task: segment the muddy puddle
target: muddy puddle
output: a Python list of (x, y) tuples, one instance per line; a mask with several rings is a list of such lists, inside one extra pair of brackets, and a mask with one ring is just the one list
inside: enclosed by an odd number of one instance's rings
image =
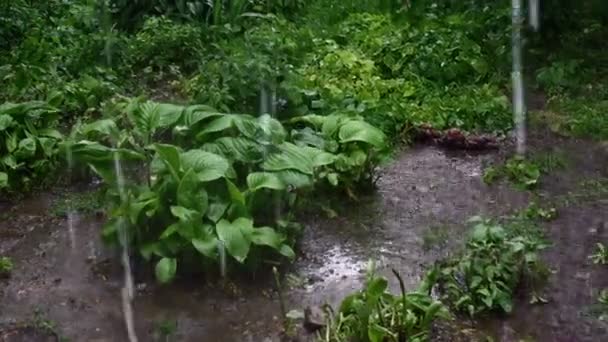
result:
[[(484, 167), (501, 154), (473, 154), (448, 152), (431, 147), (415, 147), (400, 153), (392, 164), (384, 169), (376, 193), (337, 209), (337, 217), (329, 218), (322, 214), (305, 217), (305, 230), (298, 259), (287, 271), (283, 280), (288, 310), (326, 303), (337, 304), (345, 294), (360, 287), (364, 279), (367, 260), (375, 259), (379, 272), (391, 278), (393, 289), (398, 290), (389, 269), (399, 270), (409, 289), (415, 289), (429, 265), (457, 249), (467, 235), (466, 220), (473, 215), (499, 216), (527, 206), (531, 195), (516, 190), (507, 184), (488, 186), (481, 181)], [(61, 195), (49, 193), (35, 196), (17, 205), (0, 204), (2, 211), (0, 253), (10, 255), (15, 263), (12, 279), (0, 281), (0, 327), (27, 322), (47, 322), (60, 335), (72, 341), (127, 341), (119, 298), (122, 279), (117, 257), (100, 243), (99, 234), (102, 219), (94, 216), (72, 216), (69, 225), (66, 218), (52, 218), (49, 212), (52, 199)], [(510, 317), (478, 322), (472, 325), (497, 341), (517, 341), (526, 338), (537, 341), (608, 341), (608, 327), (590, 313), (599, 289), (608, 287), (608, 271), (590, 262), (587, 257), (598, 241), (608, 241), (608, 198), (600, 193), (600, 197), (585, 201), (580, 196), (559, 210), (559, 218), (547, 224), (546, 229), (553, 244), (544, 257), (554, 272), (547, 288), (549, 304), (532, 306), (524, 299), (516, 305), (516, 312)], [(150, 281), (138, 280), (134, 304), (136, 327), (140, 341), (158, 341), (161, 329), (170, 330), (170, 341), (278, 341), (280, 309), (274, 283), (268, 276), (248, 281), (211, 283), (189, 280), (179, 280), (171, 286), (159, 287)], [(549, 201), (578, 191), (581, 180), (608, 177), (607, 156), (590, 144), (567, 140), (548, 143), (544, 137), (538, 137), (538, 146), (560, 145), (572, 161), (569, 167), (543, 178), (540, 200)]]

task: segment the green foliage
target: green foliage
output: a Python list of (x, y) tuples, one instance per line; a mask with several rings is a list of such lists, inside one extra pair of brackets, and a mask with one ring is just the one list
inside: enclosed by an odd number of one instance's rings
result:
[(528, 231), (520, 232), (480, 218), (475, 218), (471, 221), (475, 223), (471, 236), (462, 255), (439, 264), (440, 274), (438, 281), (442, 294), (442, 298), (456, 310), (475, 316), (483, 312), (498, 311), (508, 313), (512, 311), (514, 292), (521, 287), (525, 279), (534, 279), (542, 270), (538, 256), (538, 252), (545, 247), (544, 241)]
[[(294, 256), (291, 246), (294, 236), (289, 222), (278, 220), (270, 207), (263, 204), (279, 197), (292, 205), (297, 198), (295, 190), (304, 191), (323, 180), (331, 186), (348, 185), (372, 177), (373, 168), (386, 144), (383, 134), (376, 128), (359, 119), (340, 116), (320, 117), (322, 124), (309, 131), (323, 142), (318, 146), (290, 137), (280, 122), (267, 115), (257, 116), (218, 113), (208, 106), (181, 106), (136, 99), (117, 103), (111, 109), (115, 120), (105, 119), (74, 127), (73, 138), (63, 146), (78, 162), (88, 164), (110, 187), (110, 219), (102, 233), (107, 241), (117, 243), (123, 229), (127, 230), (128, 240), (146, 260), (157, 260), (156, 275), (160, 282), (170, 282), (182, 262), (191, 263), (195, 258), (217, 263), (221, 248), (238, 263), (259, 263), (259, 251), (270, 250), (289, 258)], [(125, 174), (126, 182), (117, 176), (117, 159), (126, 170), (131, 164), (144, 171), (145, 176), (132, 178)], [(178, 145), (162, 143), (169, 133)], [(258, 222), (265, 222), (275, 227), (259, 225)]]
[(9, 257), (0, 257), (0, 278), (9, 277), (14, 267), (12, 261)]
[(347, 341), (355, 340), (360, 341), (378, 342), (387, 341), (429, 341), (430, 328), (436, 319), (449, 319), (449, 314), (446, 308), (439, 302), (432, 299), (426, 289), (421, 288), (418, 292), (405, 293), (403, 282), (397, 272), (393, 271), (399, 281), (402, 293), (398, 295), (393, 295), (388, 292), (388, 283), (386, 279), (375, 275), (372, 269), (368, 275), (366, 283), (363, 289), (346, 297), (340, 305), (339, 311), (329, 317), (327, 329), (319, 340), (330, 342)]
[(608, 248), (602, 243), (597, 243), (596, 246), (596, 252), (589, 256), (589, 257), (593, 262), (594, 264), (598, 264), (607, 265), (608, 263)]
[(488, 185), (503, 177), (508, 179), (510, 181), (517, 187), (523, 189), (530, 189), (535, 187), (538, 185), (541, 174), (541, 169), (537, 163), (519, 156), (514, 156), (506, 161), (504, 165), (489, 167), (484, 171), (483, 179)]
[(56, 124), (58, 116), (58, 111), (44, 102), (25, 102), (23, 103), (5, 103), (0, 106), (0, 190), (11, 190), (28, 189), (44, 178), (48, 172), (52, 171), (57, 160), (58, 144), (62, 139), (62, 134), (53, 128)]

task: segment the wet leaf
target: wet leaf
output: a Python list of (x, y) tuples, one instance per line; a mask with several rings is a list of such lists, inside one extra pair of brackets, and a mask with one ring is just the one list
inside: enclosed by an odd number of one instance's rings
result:
[(156, 265), (155, 270), (156, 279), (162, 284), (168, 283), (174, 278), (176, 273), (177, 263), (176, 259), (172, 258), (167, 258), (165, 257), (158, 261)]

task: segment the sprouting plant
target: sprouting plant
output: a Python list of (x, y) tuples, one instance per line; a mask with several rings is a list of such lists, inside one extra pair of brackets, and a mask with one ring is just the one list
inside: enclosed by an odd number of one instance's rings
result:
[(485, 171), (483, 177), (485, 183), (490, 184), (501, 178), (506, 178), (512, 182), (517, 187), (524, 189), (529, 189), (534, 188), (538, 184), (541, 174), (541, 169), (535, 162), (528, 160), (520, 156), (516, 156), (507, 160), (504, 165), (488, 167)]
[(438, 283), (443, 299), (455, 309), (467, 313), (472, 316), (489, 311), (501, 311), (507, 313), (512, 311), (514, 292), (522, 283), (526, 279), (533, 279), (541, 270), (541, 265), (538, 259), (538, 251), (545, 247), (544, 243), (534, 235), (524, 234), (513, 234), (506, 228), (494, 222), (476, 217), (470, 221), (475, 224), (470, 238), (461, 256), (452, 258), (439, 263), (440, 272)]
[(6, 277), (10, 276), (14, 266), (12, 260), (8, 257), (0, 257), (0, 278)]
[(533, 220), (536, 219), (540, 219), (548, 221), (554, 219), (557, 215), (557, 210), (552, 207), (548, 208), (544, 208), (540, 206), (537, 202), (532, 202), (525, 210), (524, 215), (528, 218)]
[(366, 284), (363, 289), (346, 297), (342, 302), (337, 312), (330, 311), (326, 330), (322, 333), (320, 340), (326, 342), (348, 341), (352, 340), (373, 342), (382, 341), (424, 341), (428, 340), (431, 325), (436, 319), (449, 319), (449, 314), (443, 304), (431, 298), (427, 288), (421, 287), (418, 291), (406, 293), (402, 279), (397, 272), (392, 270), (400, 285), (401, 294), (393, 295), (388, 292), (388, 283), (386, 279), (375, 275), (373, 263), (370, 263)]
[(602, 243), (597, 243), (596, 246), (596, 252), (588, 257), (593, 261), (594, 264), (599, 264), (604, 265), (608, 264), (608, 248)]
[(176, 320), (165, 320), (163, 321), (158, 323), (155, 329), (157, 336), (158, 340), (160, 341), (167, 342), (171, 340), (171, 336), (175, 334), (177, 330), (178, 324)]

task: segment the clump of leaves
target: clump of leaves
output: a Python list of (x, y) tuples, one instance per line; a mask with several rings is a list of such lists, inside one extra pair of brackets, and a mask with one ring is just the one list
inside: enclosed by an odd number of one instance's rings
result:
[(557, 215), (557, 210), (552, 207), (548, 208), (544, 208), (540, 206), (537, 202), (532, 202), (525, 210), (524, 215), (529, 219), (533, 220), (537, 219), (541, 219), (547, 221), (554, 219)]
[(53, 127), (57, 124), (58, 110), (43, 102), (32, 101), (21, 103), (5, 103), (0, 106), (0, 190), (6, 189), (10, 190), (27, 189), (32, 187), (36, 181), (42, 180), (54, 167), (57, 160), (58, 144), (64, 137)]
[(538, 185), (541, 174), (541, 169), (536, 163), (521, 156), (514, 156), (506, 161), (505, 165), (495, 166), (491, 166), (484, 171), (483, 179), (485, 183), (490, 184), (501, 178), (505, 178), (512, 182), (517, 187), (523, 189), (531, 189)]
[(608, 265), (608, 248), (602, 243), (597, 243), (595, 253), (594, 253), (588, 257), (593, 261), (594, 264)]
[(447, 319), (451, 316), (442, 303), (433, 299), (429, 294), (429, 288), (421, 287), (418, 291), (406, 293), (402, 279), (397, 272), (392, 270), (399, 282), (401, 290), (401, 295), (394, 295), (389, 293), (387, 279), (375, 275), (372, 262), (370, 268), (364, 288), (357, 292), (346, 297), (342, 302), (338, 312), (329, 315), (327, 327), (319, 340), (327, 342), (349, 341), (353, 340), (365, 342), (397, 341), (428, 341), (431, 325), (438, 319)]
[(9, 277), (12, 271), (14, 266), (12, 260), (8, 257), (0, 257), (0, 278)]
[(506, 228), (494, 222), (477, 217), (472, 219), (475, 224), (470, 238), (462, 255), (440, 263), (440, 273), (438, 281), (443, 299), (456, 310), (474, 316), (484, 312), (501, 311), (509, 314), (512, 310), (514, 293), (523, 283), (524, 279), (531, 278), (540, 271), (540, 262), (538, 258), (538, 252), (546, 246), (541, 240), (532, 235), (511, 234)]

